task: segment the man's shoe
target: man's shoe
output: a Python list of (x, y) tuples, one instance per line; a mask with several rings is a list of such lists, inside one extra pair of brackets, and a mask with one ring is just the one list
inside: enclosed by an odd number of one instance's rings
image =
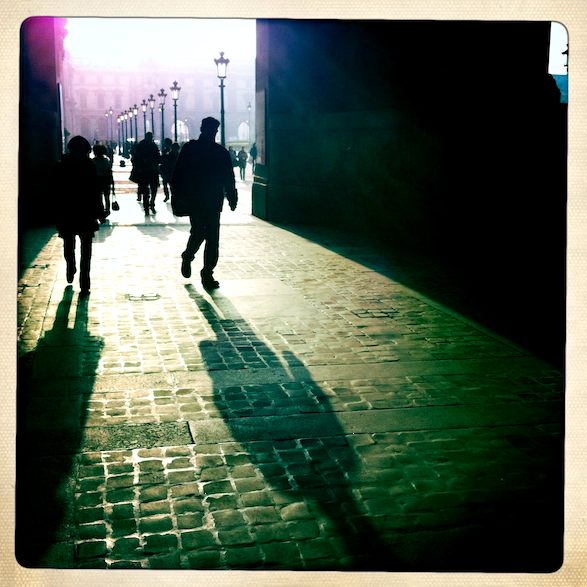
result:
[(156, 212), (154, 205), (151, 205), (150, 208), (151, 211), (154, 215)]
[(183, 258), (182, 260), (181, 269), (181, 273), (184, 278), (190, 278), (191, 276), (191, 261), (187, 259)]
[(213, 278), (211, 274), (207, 274), (201, 273), (201, 279), (203, 287), (207, 290), (216, 289), (220, 286), (219, 282)]

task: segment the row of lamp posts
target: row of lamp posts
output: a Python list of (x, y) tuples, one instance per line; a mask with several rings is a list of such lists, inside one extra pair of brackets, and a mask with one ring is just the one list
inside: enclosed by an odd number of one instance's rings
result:
[[(139, 106), (135, 104), (117, 116), (118, 145), (123, 145), (123, 154), (128, 156), (127, 147), (128, 142), (138, 141), (138, 118)], [(220, 58), (214, 59), (217, 69), (217, 76), (220, 81), (220, 112), (221, 134), (221, 145), (225, 147), (224, 94), (224, 85), (229, 59), (224, 57), (224, 52), (220, 52)], [(148, 99), (141, 102), (140, 107), (143, 114), (144, 135), (147, 131), (147, 109), (149, 106), (151, 113), (151, 127), (154, 131), (154, 109), (157, 101), (152, 93)], [(177, 103), (181, 88), (175, 80), (170, 88), (174, 109), (174, 141), (178, 142), (177, 119)], [(161, 146), (165, 138), (165, 126), (164, 122), (165, 100), (168, 95), (162, 87), (157, 95), (159, 108), (161, 112)], [(111, 106), (105, 115), (110, 122), (110, 141), (114, 141), (113, 126), (113, 111)], [(133, 135), (133, 117), (134, 119), (134, 138)], [(250, 103), (248, 106), (250, 118)]]

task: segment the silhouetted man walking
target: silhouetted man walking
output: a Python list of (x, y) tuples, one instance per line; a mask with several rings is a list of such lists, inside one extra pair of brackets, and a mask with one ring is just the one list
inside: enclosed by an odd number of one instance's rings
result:
[(155, 199), (159, 182), (159, 171), (160, 155), (158, 147), (153, 141), (153, 133), (147, 132), (144, 139), (137, 144), (133, 159), (133, 170), (132, 175), (138, 184), (138, 193), (143, 199), (144, 212), (148, 216), (149, 208), (154, 215), (155, 212)]
[(235, 210), (238, 198), (230, 155), (226, 149), (215, 142), (215, 138), (220, 122), (210, 116), (202, 120), (200, 137), (196, 140), (190, 140), (181, 150), (176, 164), (171, 182), (172, 192), (171, 201), (174, 214), (178, 216), (189, 215), (191, 226), (190, 236), (185, 250), (182, 254), (181, 274), (186, 278), (191, 277), (191, 264), (201, 244), (206, 241), (204, 252), (204, 266), (201, 272), (202, 285), (207, 289), (217, 288), (220, 284), (213, 277), (213, 272), (217, 264), (219, 255), (219, 226), (224, 197), (228, 199), (231, 210)]

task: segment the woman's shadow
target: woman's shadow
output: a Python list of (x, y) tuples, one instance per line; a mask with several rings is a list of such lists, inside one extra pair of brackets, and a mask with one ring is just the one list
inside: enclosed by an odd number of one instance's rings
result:
[[(284, 350), (281, 358), (258, 337), (228, 299), (217, 293), (211, 293), (212, 303), (218, 303), (226, 317), (222, 317), (213, 305), (191, 285), (185, 285), (187, 291), (215, 333), (217, 339), (201, 341), (199, 349), (214, 386), (214, 401), (234, 439), (248, 451), (250, 460), (261, 473), (267, 485), (285, 498), (282, 503), (305, 502), (311, 515), (319, 521), (319, 536), (333, 548), (329, 555), (327, 547), (323, 559), (306, 559), (304, 568), (310, 570), (399, 570), (399, 565), (353, 494), (352, 480), (359, 467), (358, 458), (346, 440), (346, 435), (330, 405), (328, 397), (293, 353)], [(274, 378), (280, 384), (227, 386), (222, 374), (228, 368), (245, 367), (244, 354), (257, 367), (271, 367)], [(307, 426), (308, 420), (313, 420), (314, 424)], [(303, 555), (303, 543), (298, 544)], [(295, 379), (290, 370), (295, 369)]]
[(100, 337), (91, 336), (88, 331), (88, 298), (78, 297), (73, 323), (70, 328), (70, 315), (74, 296), (72, 286), (67, 286), (57, 308), (52, 327), (39, 341), (35, 349), (19, 358), (17, 394), (17, 432), (16, 531), (15, 552), (20, 565), (31, 568), (49, 567), (70, 568), (76, 564), (73, 548), (75, 536), (74, 499), (74, 483), (78, 454), (82, 444), (87, 412), (103, 342)]

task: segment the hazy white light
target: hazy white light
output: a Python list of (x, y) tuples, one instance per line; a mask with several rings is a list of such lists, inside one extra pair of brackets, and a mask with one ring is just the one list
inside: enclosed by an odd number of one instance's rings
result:
[(223, 50), (232, 61), (254, 61), (256, 51), (255, 24), (254, 19), (175, 19), (145, 18), (68, 18), (67, 23), (68, 34), (65, 39), (65, 48), (74, 60), (86, 63), (97, 68), (107, 68), (132, 69), (143, 63), (172, 66), (207, 65), (215, 72), (214, 58)]
[(568, 72), (565, 66), (567, 62), (567, 55), (563, 55), (563, 52), (567, 50), (568, 38), (568, 34), (566, 28), (561, 24), (557, 22), (553, 22), (551, 25), (551, 35), (549, 55), (549, 66), (548, 71), (552, 74), (567, 74)]

